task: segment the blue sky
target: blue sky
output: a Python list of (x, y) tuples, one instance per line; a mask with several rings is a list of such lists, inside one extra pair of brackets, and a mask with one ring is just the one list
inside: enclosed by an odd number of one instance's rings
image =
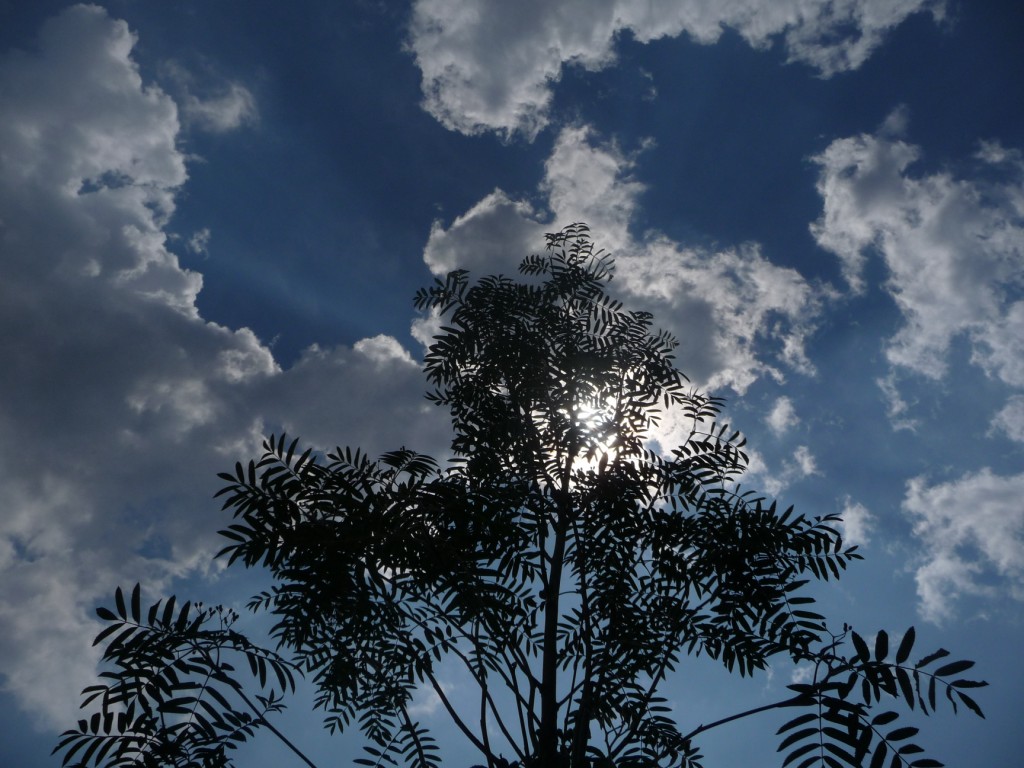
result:
[[(740, 0), (484, 2), (112, 2), (102, 5), (0, 1), (0, 583), (0, 755), (5, 765), (48, 766), (54, 735), (75, 719), (78, 692), (95, 674), (93, 607), (122, 583), (214, 601), (242, 601), (258, 582), (210, 564), (223, 518), (211, 498), (219, 472), (258, 450), (260, 434), (285, 429), (317, 446), (354, 445), (376, 453), (403, 445), (442, 455), (447, 441), (444, 415), (426, 407), (418, 364), (430, 326), (411, 311), (414, 290), (454, 267), (506, 273), (562, 225), (583, 219), (617, 260), (616, 292), (681, 337), (680, 366), (696, 383), (730, 399), (729, 416), (755, 450), (750, 481), (808, 514), (845, 513), (847, 537), (862, 543), (867, 560), (821, 596), (826, 613), (867, 633), (918, 626), (921, 644), (979, 660), (988, 720), (939, 717), (923, 724), (922, 744), (950, 766), (1011, 765), (1022, 751), (1024, 574), (1024, 11), (1017, 2), (934, 0)], [(798, 669), (740, 684), (698, 663), (669, 689), (679, 718), (696, 723), (777, 697)], [(752, 721), (711, 736), (704, 744), (710, 766), (775, 765), (772, 721)], [(327, 742), (298, 703), (286, 723), (336, 766), (358, 753), (358, 741)], [(265, 739), (245, 765), (279, 764)], [(424, 703), (427, 722), (444, 721)]]

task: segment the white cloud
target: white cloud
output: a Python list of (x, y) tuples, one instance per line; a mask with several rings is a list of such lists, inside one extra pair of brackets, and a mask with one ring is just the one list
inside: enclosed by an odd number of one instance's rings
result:
[(327, 349), (316, 346), (310, 347), (293, 367), (266, 383), (259, 395), (258, 405), (268, 416), (268, 423), (321, 447), (334, 447), (340, 439), (373, 455), (402, 446), (440, 456), (447, 452), (450, 432), (447, 413), (426, 401), (424, 396), (427, 386), (419, 366), (395, 339), (382, 335), (357, 342), (353, 348), (337, 347)]
[[(811, 229), (820, 245), (839, 256), (847, 280), (854, 292), (864, 291), (863, 268), (869, 255), (879, 253), (890, 274), (885, 286), (903, 315), (903, 325), (888, 341), (885, 354), (893, 367), (937, 379), (947, 374), (950, 345), (957, 338), (968, 340), (972, 362), (1011, 388), (1024, 388), (1024, 302), (1018, 298), (1024, 285), (1024, 163), (1019, 152), (990, 141), (981, 145), (973, 178), (961, 178), (946, 170), (923, 175), (912, 170), (922, 151), (893, 133), (905, 126), (905, 114), (899, 110), (877, 135), (865, 134), (832, 142), (816, 160), (822, 169), (818, 185), (824, 204), (824, 213)], [(897, 389), (895, 375), (883, 380), (892, 413), (905, 426), (907, 405)]]
[(725, 3), (712, 0), (678, 0), (658, 3), (621, 0), (568, 0), (509, 3), (498, 0), (420, 0), (414, 5), (409, 44), (422, 74), (423, 106), (446, 127), (469, 134), (492, 130), (506, 136), (520, 134), (531, 139), (547, 124), (552, 97), (551, 87), (568, 64), (596, 70), (614, 63), (616, 38), (628, 31), (640, 43), (684, 34), (700, 44), (716, 43), (726, 28), (734, 29), (754, 48), (767, 48), (780, 39), (791, 61), (807, 63), (825, 77), (859, 67), (881, 43), (889, 31), (914, 12), (929, 11), (937, 20), (944, 15), (944, 0), (776, 0), (770, 3), (748, 0)]
[(808, 446), (798, 446), (794, 453), (793, 462), (794, 473), (799, 477), (807, 477), (812, 475), (819, 474), (815, 459)]
[(208, 227), (204, 227), (194, 232), (187, 242), (187, 248), (192, 252), (199, 255), (207, 256), (209, 253), (209, 244), (211, 237), (211, 232)]
[(66, 727), (77, 715), (78, 691), (94, 677), (92, 601), (109, 598), (114, 585), (140, 579), (157, 589), (207, 563), (216, 543), (215, 473), (256, 450), (262, 429), (287, 429), (325, 447), (342, 438), (376, 453), (402, 444), (433, 452), (446, 446), (443, 415), (422, 407), (424, 383), (415, 363), (394, 340), (376, 336), (350, 348), (312, 349), (291, 369), (282, 370), (267, 347), (248, 329), (229, 329), (202, 319), (194, 303), (203, 278), (179, 265), (164, 229), (187, 177), (185, 158), (177, 146), (180, 116), (173, 100), (158, 87), (144, 83), (130, 55), (136, 39), (125, 24), (95, 6), (73, 6), (42, 27), (37, 53), (11, 52), (0, 59), (0, 239), (4, 276), (0, 284), (0, 342), (8, 375), (0, 377), (0, 604), (0, 679), (5, 690), (48, 727)]
[[(198, 76), (178, 62), (171, 61), (163, 63), (160, 74), (175, 90), (184, 121), (188, 126), (215, 133), (224, 133), (257, 121), (259, 114), (255, 98), (245, 86), (236, 82), (226, 82), (215, 76), (207, 74), (203, 79), (213, 82), (201, 82)], [(197, 90), (204, 94), (197, 96)]]
[(383, 369), (391, 368), (395, 365), (411, 368), (418, 371), (419, 367), (402, 345), (395, 338), (382, 334), (376, 336), (362, 339), (354, 344), (353, 350), (370, 361), (376, 366)]
[(229, 131), (256, 120), (258, 114), (254, 97), (245, 87), (235, 83), (230, 83), (225, 91), (216, 96), (202, 99), (190, 93), (186, 96), (183, 106), (185, 117), (205, 129), (217, 133)]
[[(570, 126), (562, 129), (545, 164), (545, 175), (540, 190), (546, 196), (548, 208), (554, 213), (558, 222), (587, 221), (599, 236), (602, 248), (617, 253), (632, 250), (633, 242), (628, 230), (637, 206), (637, 200), (645, 186), (631, 176), (637, 154), (624, 152), (614, 141), (603, 143), (597, 141), (592, 130), (586, 126)], [(649, 149), (650, 145), (645, 143), (641, 149)]]
[(787, 432), (800, 421), (796, 413), (791, 401), (789, 397), (781, 396), (777, 400), (765, 420), (769, 427), (777, 436), (781, 436)]
[(1007, 596), (1024, 601), (1024, 506), (1020, 501), (1024, 494), (1024, 474), (1009, 476), (995, 475), (987, 468), (950, 482), (930, 486), (922, 476), (908, 482), (903, 508), (914, 523), (914, 533), (923, 547), (922, 561), (915, 571), (921, 614), (929, 620), (938, 622), (953, 617), (957, 600), (966, 595), (985, 596), (992, 598)]
[(878, 378), (875, 382), (880, 389), (887, 404), (887, 410), (891, 425), (894, 430), (907, 430), (914, 431), (918, 425), (918, 421), (908, 416), (913, 404), (908, 402), (901, 389), (895, 371), (886, 376)]
[(841, 512), (842, 520), (840, 528), (846, 546), (856, 545), (861, 546), (868, 544), (870, 540), (870, 533), (874, 527), (875, 517), (864, 505), (847, 497)]
[(545, 165), (545, 177), (539, 188), (549, 212), (544, 214), (528, 202), (513, 199), (499, 189), (489, 195), (447, 227), (435, 222), (424, 256), (432, 271), (440, 275), (459, 266), (473, 271), (514, 273), (522, 257), (537, 250), (543, 233), (579, 220), (590, 225), (595, 243), (616, 258), (616, 276), (612, 286), (634, 305), (654, 312), (660, 323), (679, 337), (678, 359), (683, 370), (700, 385), (716, 388), (730, 387), (741, 394), (762, 375), (782, 380), (785, 369), (813, 373), (803, 348), (820, 308), (820, 293), (795, 271), (773, 265), (754, 243), (716, 251), (684, 246), (654, 232), (637, 239), (629, 230), (643, 185), (631, 176), (635, 158), (613, 143), (601, 143), (585, 125), (563, 128)]
[(770, 497), (777, 497), (795, 482), (821, 473), (817, 466), (815, 458), (807, 446), (798, 446), (790, 457), (782, 460), (779, 467), (772, 468), (759, 451), (748, 446), (744, 449), (750, 459), (743, 480), (744, 485), (761, 489)]
[(992, 431), (1003, 431), (1010, 439), (1020, 442), (1024, 442), (1024, 396), (1018, 395), (1010, 398), (1002, 409), (997, 413), (992, 422)]
[[(1013, 386), (1024, 386), (1024, 367), (1019, 339), (1024, 322), (1024, 305), (1014, 301), (1012, 288), (1024, 285), (1024, 191), (1021, 187), (1024, 168), (1017, 155), (1008, 151), (994, 152), (991, 143), (983, 157), (1003, 164), (979, 169), (978, 180), (958, 179), (947, 171), (917, 177), (908, 170), (920, 156), (920, 149), (885, 133), (835, 140), (816, 160), (822, 169), (818, 187), (824, 202), (824, 213), (812, 229), (819, 244), (839, 256), (852, 289), (863, 290), (863, 265), (869, 253), (879, 252), (891, 273), (887, 287), (904, 316), (905, 324), (889, 342), (887, 356), (893, 364), (936, 378), (944, 375), (950, 341), (961, 334), (973, 341), (975, 362)], [(985, 180), (981, 172), (998, 172), (999, 180)]]
[(424, 252), (424, 260), (434, 275), (442, 276), (457, 268), (464, 268), (472, 271), (487, 270), (512, 274), (517, 271), (519, 262), (526, 254), (536, 250), (544, 229), (541, 216), (528, 202), (512, 200), (503, 190), (496, 189), (459, 217), (446, 229), (440, 221), (434, 221)]
[(815, 667), (811, 665), (801, 665), (794, 668), (790, 675), (790, 684), (806, 684), (811, 683), (814, 679)]
[(427, 718), (431, 717), (441, 710), (443, 703), (441, 698), (435, 689), (424, 685), (421, 689), (418, 690), (407, 710), (410, 716), (416, 718)]

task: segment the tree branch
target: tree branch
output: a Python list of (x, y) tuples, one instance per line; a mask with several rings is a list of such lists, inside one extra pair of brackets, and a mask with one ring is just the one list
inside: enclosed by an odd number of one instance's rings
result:
[(721, 719), (708, 724), (702, 724), (686, 735), (683, 738), (689, 741), (698, 735), (702, 733), (733, 721), (741, 719), (775, 709), (797, 706), (806, 702), (806, 696), (798, 695), (785, 700), (744, 711)]
[(315, 764), (279, 730), (276, 728), (242, 691), (240, 688), (235, 688), (236, 692), (257, 717), (258, 721), (263, 725), (272, 733), (307, 765), (311, 768), (318, 768)]

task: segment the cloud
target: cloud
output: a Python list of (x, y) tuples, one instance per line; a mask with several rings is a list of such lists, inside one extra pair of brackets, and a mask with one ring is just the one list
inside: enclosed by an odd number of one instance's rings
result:
[(908, 170), (921, 154), (919, 148), (891, 136), (865, 134), (835, 141), (815, 159), (822, 169), (817, 188), (823, 197), (824, 213), (812, 229), (819, 244), (840, 257), (847, 281), (855, 292), (864, 290), (863, 270), (868, 254), (878, 252), (891, 273), (887, 288), (904, 315), (905, 325), (890, 342), (886, 353), (892, 363), (937, 379), (947, 371), (945, 357), (952, 338), (965, 333), (974, 343), (974, 361), (1010, 385), (1024, 386), (1024, 376), (1019, 333), (1024, 323), (1024, 304), (1014, 300), (1014, 290), (1024, 283), (1024, 191), (1021, 187), (1024, 169), (1018, 153), (993, 151), (993, 145), (977, 156), (985, 164), (976, 180), (960, 179), (945, 171), (917, 177)]
[(516, 273), (522, 257), (537, 250), (545, 232), (550, 231), (552, 220), (563, 224), (581, 221), (587, 222), (605, 250), (620, 253), (632, 247), (633, 241), (628, 229), (644, 186), (631, 177), (637, 154), (624, 152), (615, 142), (600, 142), (589, 126), (573, 125), (561, 131), (544, 166), (545, 174), (537, 193), (546, 201), (543, 210), (526, 200), (515, 200), (498, 188), (447, 227), (437, 220), (434, 224), (423, 256), (433, 274), (442, 275), (456, 268)]
[(918, 426), (918, 421), (908, 416), (914, 403), (908, 401), (901, 390), (896, 372), (892, 371), (887, 376), (877, 378), (875, 383), (879, 388), (887, 405), (887, 411), (891, 427), (896, 431), (904, 430), (915, 431)]
[(1024, 494), (1024, 474), (1001, 476), (986, 468), (953, 481), (930, 486), (922, 476), (908, 482), (903, 509), (913, 522), (915, 535), (920, 541), (924, 551), (915, 573), (921, 613), (928, 620), (939, 622), (953, 618), (957, 600), (966, 595), (986, 596), (995, 599), (1003, 597), (1024, 600), (1024, 506), (1019, 502)]
[(810, 450), (807, 446), (798, 446), (794, 453), (793, 462), (794, 473), (799, 477), (807, 477), (816, 474), (820, 474), (816, 464), (816, 460)]
[(204, 227), (194, 232), (185, 245), (193, 253), (205, 256), (209, 255), (209, 244), (211, 236), (211, 232), (208, 227)]
[(258, 114), (253, 96), (245, 87), (231, 82), (223, 93), (203, 100), (190, 93), (186, 97), (183, 104), (184, 114), (188, 120), (211, 132), (225, 132), (255, 121)]
[(214, 133), (224, 133), (258, 121), (259, 114), (255, 98), (247, 88), (239, 83), (224, 80), (214, 75), (208, 74), (202, 79), (194, 72), (184, 67), (180, 62), (168, 61), (161, 66), (161, 77), (174, 89), (184, 122), (188, 126)]
[(813, 682), (815, 674), (815, 667), (812, 665), (803, 665), (795, 667), (791, 672), (790, 677), (790, 684), (796, 684), (805, 685)]
[(781, 461), (781, 467), (774, 469), (767, 464), (763, 455), (749, 447), (745, 449), (749, 457), (749, 463), (743, 483), (761, 487), (770, 496), (777, 497), (795, 482), (808, 477), (821, 474), (813, 455), (807, 446), (798, 446), (790, 458)]
[(424, 394), (427, 388), (420, 366), (395, 338), (380, 335), (357, 342), (352, 348), (341, 346), (325, 348), (315, 345), (307, 349), (295, 365), (267, 382), (253, 401), (267, 417), (268, 428), (288, 431), (321, 448), (332, 448), (344, 439), (343, 446), (360, 447), (372, 456), (402, 446), (441, 457), (448, 451), (450, 439), (447, 413), (426, 401)]
[(779, 436), (783, 435), (787, 432), (800, 421), (796, 414), (791, 399), (782, 395), (777, 400), (765, 420), (772, 432)]
[(1020, 442), (1024, 442), (1024, 396), (1019, 395), (1010, 398), (1002, 409), (993, 418), (991, 426), (993, 431), (1003, 431), (1010, 439)]
[[(922, 149), (906, 141), (908, 111), (896, 109), (876, 133), (835, 140), (815, 159), (821, 169), (818, 185), (824, 212), (811, 229), (819, 244), (838, 256), (852, 293), (866, 291), (864, 274), (868, 258), (881, 258), (888, 276), (884, 286), (902, 315), (902, 324), (884, 345), (890, 372), (877, 380), (889, 404), (889, 415), (895, 428), (915, 429), (919, 423), (911, 415), (916, 401), (906, 382), (912, 374), (938, 380), (949, 374), (952, 344), (962, 340), (970, 351), (969, 361), (1002, 387), (1009, 398), (991, 420), (990, 430), (1024, 442), (1024, 410), (1018, 390), (1024, 387), (1024, 305), (1020, 298), (1024, 283), (1024, 160), (1020, 151), (992, 141), (981, 141), (975, 156), (956, 170), (919, 171)], [(998, 476), (986, 467), (952, 482), (931, 486), (922, 476), (910, 481), (902, 507), (912, 520), (923, 551), (915, 571), (921, 614), (936, 623), (953, 617), (957, 601), (966, 595), (1024, 598), (1024, 513), (1019, 502), (1024, 476)]]
[[(755, 380), (766, 375), (780, 381), (787, 370), (813, 374), (804, 346), (820, 311), (821, 292), (793, 270), (776, 266), (762, 255), (759, 245), (748, 243), (715, 251), (685, 246), (653, 231), (637, 238), (630, 230), (644, 186), (631, 176), (636, 154), (624, 152), (615, 142), (601, 142), (587, 126), (572, 126), (562, 129), (545, 164), (545, 176), (537, 192), (545, 206), (514, 198), (497, 189), (448, 226), (435, 221), (423, 258), (436, 275), (458, 267), (483, 272), (514, 274), (522, 257), (537, 250), (544, 233), (578, 220), (590, 224), (595, 243), (616, 258), (616, 277), (611, 287), (632, 305), (654, 312), (660, 324), (677, 335), (680, 342), (677, 356), (684, 371), (698, 384), (713, 388), (730, 387), (741, 395)], [(665, 424), (666, 436), (676, 428)]]
[[(216, 531), (215, 473), (256, 451), (264, 429), (287, 429), (325, 447), (342, 437), (377, 453), (412, 438), (409, 446), (432, 452), (446, 447), (444, 416), (423, 407), (424, 383), (417, 366), (395, 340), (377, 336), (347, 347), (309, 349), (296, 366), (283, 371), (268, 348), (249, 329), (230, 329), (202, 319), (195, 303), (203, 277), (181, 266), (164, 230), (187, 176), (185, 158), (177, 145), (181, 122), (175, 101), (156, 85), (144, 83), (130, 55), (136, 38), (127, 26), (94, 5), (70, 7), (44, 25), (34, 52), (13, 51), (0, 60), (0, 242), (5, 277), (0, 283), (0, 341), (8, 374), (0, 378), (0, 623), (0, 673), (4, 689), (48, 727), (65, 727), (77, 716), (78, 691), (95, 677), (91, 603), (109, 597), (114, 585), (139, 580), (160, 591), (173, 579), (207, 569)], [(382, 423), (374, 415), (390, 411), (394, 417)]]
[(497, 189), (481, 200), (465, 213), (459, 216), (446, 228), (440, 220), (433, 223), (423, 255), (424, 260), (433, 274), (442, 276), (459, 267), (476, 272), (486, 270), (515, 274), (522, 257), (536, 249), (545, 228), (545, 217), (527, 202), (514, 200), (501, 190)]
[(468, 134), (495, 131), (506, 137), (518, 134), (531, 140), (548, 124), (553, 85), (568, 64), (595, 71), (614, 63), (616, 40), (627, 32), (640, 43), (684, 34), (699, 44), (715, 44), (727, 27), (738, 32), (751, 46), (764, 50), (780, 39), (791, 62), (803, 62), (825, 77), (858, 68), (884, 40), (885, 36), (911, 14), (927, 11), (937, 20), (944, 16), (943, 0), (777, 0), (771, 3), (748, 0), (726, 3), (709, 0), (680, 0), (658, 3), (618, 0), (560, 0), (556, 2), (503, 3), (498, 0), (420, 0), (414, 5), (408, 44), (422, 73), (423, 107), (447, 128)]
[[(922, 150), (897, 135), (906, 123), (903, 111), (897, 111), (876, 135), (866, 134), (834, 141), (815, 160), (821, 169), (818, 185), (825, 211), (811, 229), (819, 245), (839, 256), (846, 279), (854, 293), (864, 291), (864, 265), (871, 254), (881, 255), (889, 274), (885, 287), (903, 315), (903, 326), (887, 341), (886, 354), (891, 366), (938, 380), (946, 374), (951, 343), (960, 337), (970, 343), (971, 361), (991, 377), (1013, 388), (1024, 388), (1024, 301), (1019, 300), (1024, 281), (1024, 165), (1020, 151), (1003, 147), (995, 142), (983, 142), (974, 159), (970, 179), (944, 169), (930, 174), (913, 172)], [(890, 377), (888, 383), (895, 414), (906, 411)]]
[(853, 501), (850, 497), (846, 497), (841, 513), (842, 519), (840, 530), (847, 546), (864, 546), (870, 542), (870, 533), (874, 527), (875, 517), (864, 505)]

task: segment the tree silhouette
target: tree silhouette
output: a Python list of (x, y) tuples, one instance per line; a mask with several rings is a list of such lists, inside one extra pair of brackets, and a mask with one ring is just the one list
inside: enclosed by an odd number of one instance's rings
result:
[[(859, 553), (842, 543), (835, 514), (809, 519), (737, 484), (748, 462), (741, 434), (716, 421), (723, 402), (693, 389), (674, 365), (672, 336), (652, 331), (652, 315), (628, 310), (606, 293), (613, 262), (593, 247), (584, 224), (547, 236), (547, 251), (522, 261), (523, 281), (495, 275), (474, 282), (461, 270), (419, 292), (414, 304), (445, 322), (424, 360), (431, 401), (451, 411), (453, 456), (444, 463), (403, 448), (373, 460), (357, 450), (339, 448), (323, 457), (281, 436), (267, 439), (263, 456), (224, 475), (224, 506), (235, 514), (222, 554), (229, 562), (269, 569), (275, 584), (249, 606), (273, 614), (279, 653), (260, 648), (232, 629), (232, 612), (162, 600), (143, 611), (138, 587), (97, 612), (109, 625), (99, 634), (110, 667), (84, 697), (95, 712), (61, 737), (64, 764), (228, 766), (231, 748), (265, 726), (311, 764), (270, 722), (298, 673), (311, 677), (328, 730), (359, 727), (368, 741), (358, 765), (441, 766), (439, 745), (410, 709), (418, 693), (432, 692), (487, 766), (700, 766), (697, 736), (718, 725), (780, 707), (801, 711), (779, 730), (782, 766), (939, 766), (911, 740), (917, 728), (896, 725), (897, 711), (878, 708), (883, 700), (931, 713), (938, 694), (982, 714), (965, 690), (986, 684), (956, 677), (973, 662), (940, 663), (944, 649), (911, 663), (915, 632), (907, 630), (892, 657), (886, 632), (878, 632), (871, 647), (849, 627), (830, 632), (805, 588), (810, 581), (835, 579)], [(688, 730), (673, 719), (659, 688), (686, 656), (717, 659), (727, 671), (747, 676), (781, 658), (813, 668), (813, 676), (778, 701)], [(654, 449), (648, 438), (667, 410), (689, 425), (682, 443), (669, 452)], [(476, 693), (453, 699), (438, 679), (446, 664), (461, 668)]]

